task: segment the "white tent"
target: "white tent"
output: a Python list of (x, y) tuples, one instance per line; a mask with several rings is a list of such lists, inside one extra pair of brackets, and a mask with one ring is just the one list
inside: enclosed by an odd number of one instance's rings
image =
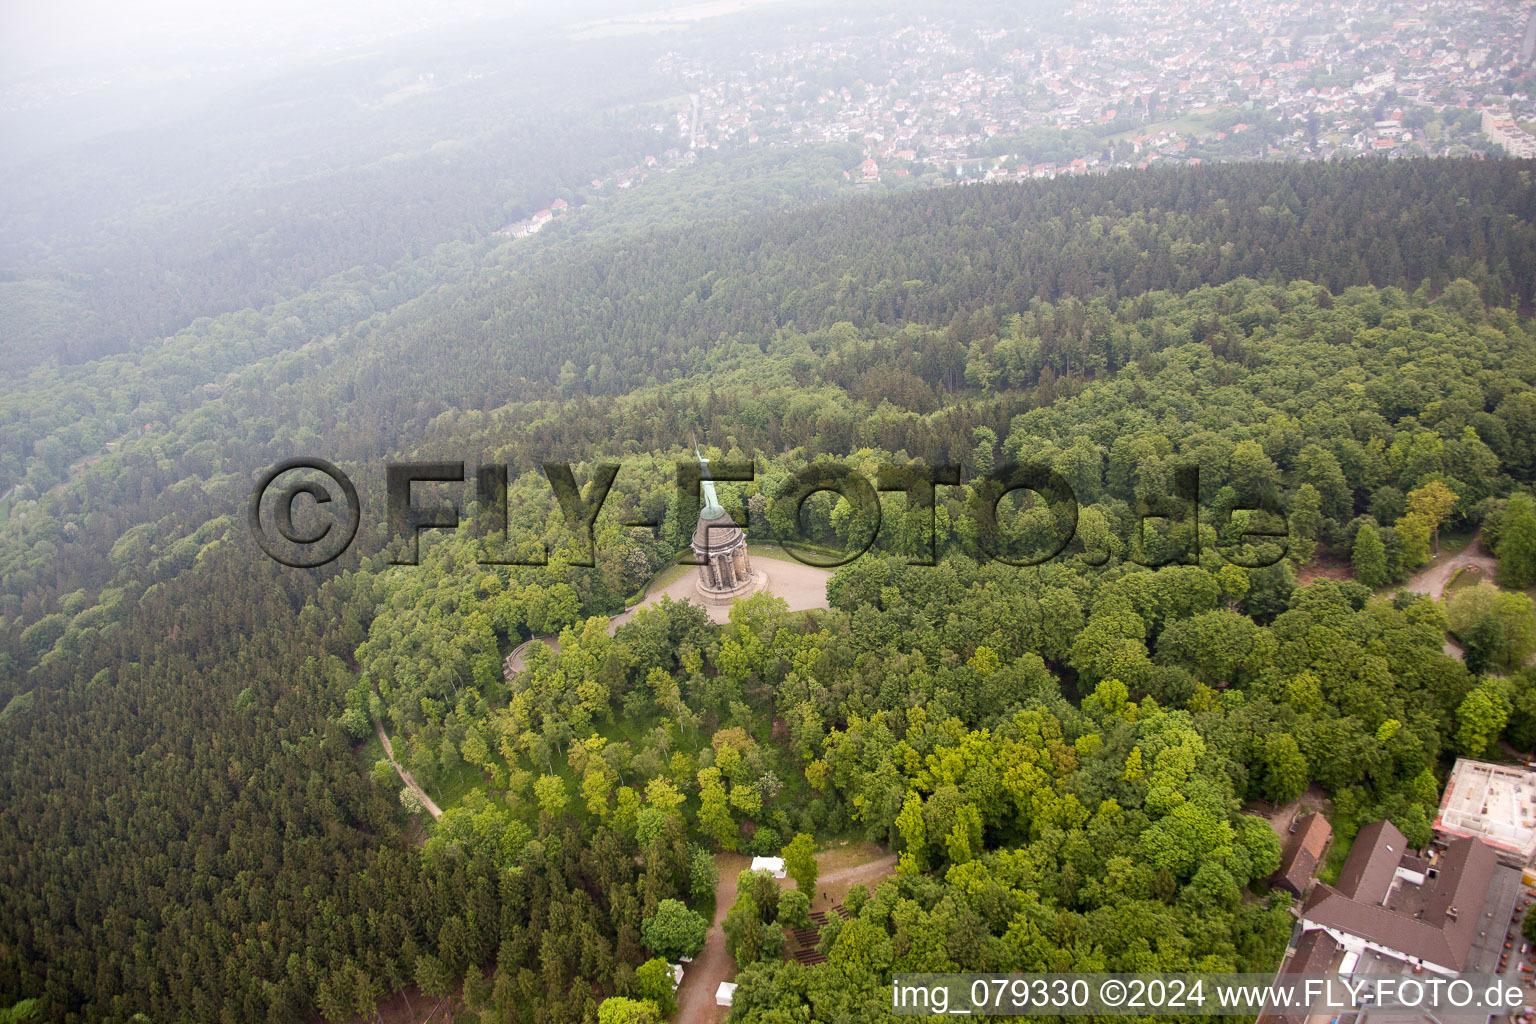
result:
[(733, 1002), (733, 996), (737, 986), (735, 983), (725, 982), (721, 982), (717, 989), (716, 996), (716, 1006), (730, 1007)]
[(753, 857), (750, 870), (754, 871), (767, 871), (775, 878), (781, 879), (786, 877), (784, 859), (777, 857)]

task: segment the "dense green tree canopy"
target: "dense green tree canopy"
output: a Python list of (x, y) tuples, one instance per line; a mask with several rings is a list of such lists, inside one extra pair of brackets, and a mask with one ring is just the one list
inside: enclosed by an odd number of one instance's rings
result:
[[(846, 900), (850, 916), (820, 933), (826, 964), (787, 963), (785, 929), (810, 916), (771, 879), (747, 878), (724, 916), (741, 983), (732, 1019), (878, 1020), (893, 970), (1272, 970), (1291, 928), (1286, 899), (1267, 890), (1279, 841), (1243, 804), (1323, 788), (1341, 833), (1383, 816), (1422, 837), (1450, 756), (1536, 741), (1530, 598), (1491, 587), (1455, 587), (1449, 604), (1376, 590), (1405, 581), (1447, 532), (1491, 527), (1507, 583), (1519, 583), (1536, 465), (1536, 344), (1515, 303), (1529, 300), (1536, 196), (1523, 163), (1421, 162), (1218, 168), (931, 193), (541, 247), (536, 256), (448, 251), (385, 285), (336, 280), (270, 308), (203, 320), (162, 345), (38, 373), (5, 393), (0, 579), (0, 795), (15, 824), (3, 834), (0, 1003), (35, 997), (45, 1019), (343, 1020), (414, 984), (501, 1019), (567, 1021), (652, 1013), (662, 1005), (653, 961), (698, 952), (717, 888), (713, 852), (782, 853), (814, 892), (813, 848), (838, 839), (869, 839), (898, 855), (897, 874)], [(679, 555), (697, 515), (674, 481), (694, 442), (718, 462), (751, 462), (755, 479), (719, 486), (762, 560), (793, 513), (777, 497), (794, 472), (836, 462), (876, 482), (881, 466), (956, 466), (960, 483), (882, 492), (877, 542), (830, 579), (827, 609), (792, 613), (770, 594), (739, 602), (719, 625), (694, 604), (669, 602), (611, 623)], [(282, 569), (257, 552), (243, 517), (250, 486), (267, 464), (317, 450), (355, 475), (365, 516), (353, 550), (317, 573)], [(391, 565), (381, 459), (485, 460), (509, 466), (503, 540), (498, 495), (444, 483), (466, 526), (424, 534), (419, 566)], [(1067, 514), (1021, 489), (985, 510), (984, 472), (1013, 463), (1050, 469), (1072, 488), (1077, 533), (1053, 560), (1009, 566), (985, 551), (1048, 549)], [(584, 486), (606, 461), (623, 463), (595, 526), (592, 566), (540, 467), (564, 459)], [(807, 503), (802, 540), (823, 552), (848, 545), (875, 515), (823, 493)], [(444, 812), (434, 821), (383, 753), (382, 730), (398, 764)], [(1444, 653), (1448, 625), (1468, 661)]]

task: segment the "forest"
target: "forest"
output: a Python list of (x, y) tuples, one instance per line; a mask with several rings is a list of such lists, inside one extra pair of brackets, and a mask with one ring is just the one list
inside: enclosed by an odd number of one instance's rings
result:
[[(696, 950), (716, 905), (717, 853), (783, 854), (800, 876), (790, 889), (742, 877), (723, 924), (738, 981), (732, 1022), (884, 1020), (894, 971), (1271, 971), (1290, 933), (1289, 896), (1267, 886), (1281, 843), (1252, 807), (1321, 787), (1342, 837), (1383, 816), (1424, 844), (1450, 760), (1536, 746), (1536, 331), (1530, 319), (1536, 186), (1525, 161), (1360, 163), (1232, 166), (897, 194), (699, 225), (622, 227), (518, 251), (464, 243), (382, 277), (356, 274), (270, 307), (203, 319), (160, 345), (39, 371), (6, 395), (5, 470), (17, 485), (0, 522), (0, 797), (13, 823), (0, 837), (0, 1007), (26, 999), (48, 1021), (369, 1020), (380, 1000), (453, 998), (466, 1021), (657, 1021), (674, 1010), (666, 963)], [(721, 624), (690, 603), (666, 602), (609, 625), (678, 560), (698, 516), (673, 479), (695, 443), (714, 461), (752, 464), (754, 479), (718, 487), (761, 558), (790, 530), (820, 552), (871, 550), (834, 571), (823, 610), (792, 612), (772, 594), (739, 600)], [(291, 455), (319, 455), (349, 469), (369, 510), (352, 550), (325, 570), (288, 570), (258, 552), (242, 512), (261, 471)], [(544, 567), (483, 564), (494, 510), (447, 486), (417, 500), (460, 500), (465, 527), (422, 534), (420, 565), (398, 565), (384, 515), (385, 461), (465, 458), (508, 465), (509, 546), (550, 552)], [(851, 889), (808, 965), (785, 957), (816, 886), (807, 851), (848, 840), (875, 843), (897, 860), (891, 878)], [(824, 491), (796, 511), (782, 490), (805, 467), (844, 466), (873, 481), (884, 464), (959, 467), (929, 511), (897, 490), (881, 494), (878, 531), (866, 506)], [(567, 460), (584, 486), (602, 462), (623, 464), (596, 524), (591, 568), (540, 467)], [(1071, 484), (1074, 539), (1054, 558), (1026, 565), (1054, 542), (1061, 510), (1017, 490), (986, 515), (985, 477), (1006, 464), (1040, 466)], [(1454, 588), (1444, 602), (1400, 588), (1437, 555), (1474, 537), (1498, 562), (1497, 580)], [(377, 746), (378, 730), (443, 814), (430, 816)], [(518, 673), (502, 671), (513, 647), (548, 634)], [(1176, 515), (1165, 510), (1191, 466), (1200, 485)]]

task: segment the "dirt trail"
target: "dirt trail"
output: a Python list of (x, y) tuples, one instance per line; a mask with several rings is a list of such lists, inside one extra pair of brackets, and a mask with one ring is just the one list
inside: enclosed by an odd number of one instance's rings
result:
[(388, 761), (394, 768), (404, 784), (415, 792), (421, 800), (425, 808), (434, 819), (441, 817), (442, 811), (411, 776), (393, 757), (392, 745), (380, 722), (375, 721), (375, 727)]
[[(1428, 568), (1410, 578), (1404, 589), (1412, 593), (1425, 594), (1437, 601), (1442, 600), (1448, 583), (1460, 568), (1471, 566), (1478, 568), (1482, 573), (1484, 579), (1493, 579), (1497, 569), (1497, 561), (1482, 548), (1480, 532), (1468, 544), (1460, 553)], [(1444, 653), (1459, 660), (1464, 660), (1464, 652), (1454, 639), (1447, 637), (1442, 645)]]
[[(726, 950), (723, 921), (736, 896), (737, 875), (750, 866), (750, 858), (744, 855), (723, 853), (714, 858), (719, 875), (715, 893), (716, 903), (715, 915), (699, 957), (685, 967), (684, 979), (676, 994), (678, 1010), (674, 1020), (680, 1024), (718, 1024), (730, 1011), (715, 1004), (715, 994), (719, 984), (734, 977), (738, 966)], [(897, 861), (896, 854), (882, 854), (873, 859), (832, 870), (818, 878), (812, 910), (825, 910), (842, 901), (848, 889), (860, 881), (871, 888), (894, 871)], [(849, 847), (840, 847), (816, 853), (819, 867), (843, 864), (850, 856), (857, 857), (876, 849), (867, 843)], [(780, 888), (794, 886), (793, 879), (779, 879)]]
[(1483, 572), (1486, 579), (1492, 579), (1497, 569), (1497, 561), (1483, 549), (1479, 534), (1458, 554), (1426, 569), (1410, 578), (1404, 588), (1409, 592), (1430, 595), (1435, 601), (1442, 599), (1446, 587), (1458, 569), (1468, 566), (1476, 566)]
[(683, 982), (676, 993), (677, 1013), (674, 1019), (681, 1024), (711, 1024), (723, 1020), (728, 1010), (715, 1004), (715, 993), (720, 983), (729, 980), (736, 971), (735, 961), (727, 952), (722, 925), (727, 912), (735, 899), (737, 875), (749, 866), (751, 858), (738, 854), (721, 853), (716, 856), (715, 861), (719, 876), (715, 893), (715, 914), (699, 957), (685, 967)]
[(1289, 840), (1291, 823), (1304, 813), (1331, 809), (1331, 802), (1322, 787), (1315, 782), (1310, 784), (1301, 796), (1289, 803), (1277, 806), (1263, 800), (1255, 800), (1244, 806), (1243, 812), (1265, 818), (1283, 845)]
[(894, 873), (898, 859), (897, 854), (888, 854), (871, 861), (834, 871), (818, 878), (816, 885), (816, 894), (811, 906), (812, 910), (828, 910), (834, 905), (842, 903), (848, 890), (854, 885), (862, 883), (872, 892), (878, 882)]

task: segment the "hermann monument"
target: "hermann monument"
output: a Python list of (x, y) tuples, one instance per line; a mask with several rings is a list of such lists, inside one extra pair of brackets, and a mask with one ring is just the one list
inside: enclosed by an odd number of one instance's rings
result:
[(691, 547), (699, 563), (695, 589), (702, 600), (710, 604), (726, 604), (762, 589), (767, 583), (766, 573), (752, 570), (744, 533), (719, 503), (708, 469), (708, 459), (695, 452), (701, 465), (704, 504), (691, 540)]

